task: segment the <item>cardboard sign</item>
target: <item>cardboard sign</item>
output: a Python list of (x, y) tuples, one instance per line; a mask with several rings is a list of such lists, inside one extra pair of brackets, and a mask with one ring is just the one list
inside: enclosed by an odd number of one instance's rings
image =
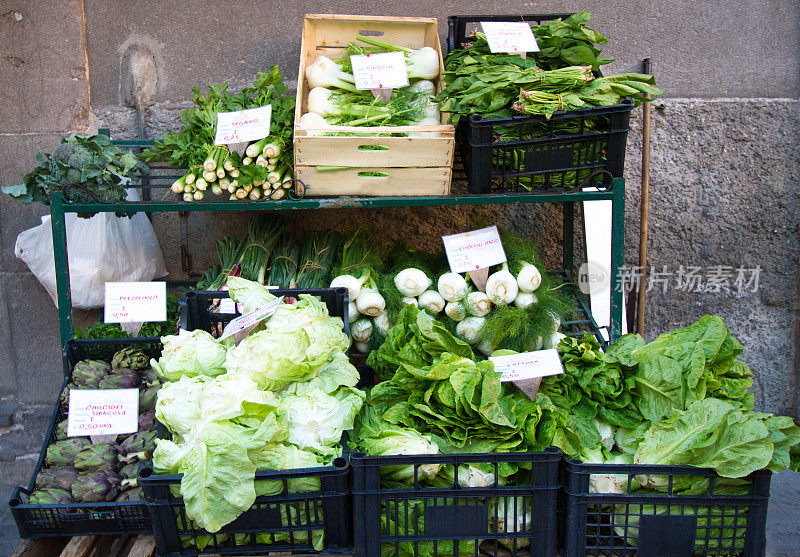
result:
[(525, 22), (480, 22), (491, 52), (494, 53), (512, 53), (510, 54), (533, 52), (539, 52), (539, 48), (531, 28), (529, 24)]
[(253, 328), (259, 323), (274, 313), (283, 300), (283, 295), (262, 307), (252, 312), (239, 316), (228, 323), (219, 339), (222, 340)]
[(84, 436), (101, 436), (135, 433), (138, 429), (138, 415), (139, 389), (118, 389), (88, 390), (70, 389), (67, 432), (67, 437)]
[(409, 86), (409, 81), (404, 52), (389, 52), (383, 53), (360, 55), (354, 55), (350, 56), (356, 90), (369, 90), (390, 89)]
[(500, 381), (515, 381), (559, 374), (564, 372), (557, 349), (548, 349), (503, 356), (494, 356), (489, 358), (494, 365), (496, 371), (501, 373)]
[(166, 282), (105, 282), (105, 293), (104, 322), (109, 323), (154, 322), (161, 322), (167, 320), (166, 303)]
[(214, 145), (224, 145), (259, 140), (268, 136), (270, 132), (272, 105), (266, 105), (261, 107), (231, 112), (218, 112)]
[(486, 228), (464, 233), (442, 237), (451, 272), (460, 273), (474, 271), (503, 263), (507, 260), (496, 226)]

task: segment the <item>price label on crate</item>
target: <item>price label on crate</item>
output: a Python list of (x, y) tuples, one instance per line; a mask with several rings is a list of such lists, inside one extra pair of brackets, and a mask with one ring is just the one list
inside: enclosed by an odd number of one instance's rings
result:
[(258, 140), (267, 137), (270, 131), (272, 106), (268, 104), (261, 107), (231, 112), (218, 112), (214, 145), (226, 145)]
[(225, 328), (219, 339), (220, 340), (243, 333), (246, 333), (262, 321), (273, 314), (283, 300), (283, 295), (252, 312), (240, 316), (232, 320)]
[(556, 349), (549, 349), (502, 356), (493, 356), (488, 359), (494, 364), (495, 371), (501, 373), (500, 382), (516, 381), (560, 374), (564, 372), (558, 353)]
[(443, 237), (442, 238), (451, 271), (457, 273), (474, 271), (503, 263), (507, 260), (496, 225), (482, 229)]
[(355, 82), (356, 90), (372, 90), (391, 89), (409, 86), (409, 81), (404, 52), (389, 52), (383, 53), (360, 55), (351, 55), (351, 60)]
[(86, 436), (116, 435), (134, 433), (138, 431), (138, 415), (139, 389), (134, 389), (70, 390), (68, 412), (67, 437)]
[(527, 22), (480, 22), (491, 52), (494, 53), (502, 53), (521, 54), (529, 52), (539, 52), (539, 48), (530, 26)]
[(158, 281), (154, 282), (105, 282), (105, 296), (104, 317), (105, 323), (156, 322), (161, 322), (167, 320), (166, 303), (166, 282)]

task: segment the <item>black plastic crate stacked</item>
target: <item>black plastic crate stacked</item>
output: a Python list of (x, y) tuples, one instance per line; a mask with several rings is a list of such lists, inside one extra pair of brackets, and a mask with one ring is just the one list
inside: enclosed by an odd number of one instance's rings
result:
[[(354, 555), (372, 557), (382, 555), (411, 555), (425, 557), (472, 555), (504, 556), (515, 555), (555, 556), (557, 547), (556, 504), (559, 489), (558, 476), (560, 453), (556, 448), (540, 453), (463, 454), (371, 457), (357, 452), (351, 456), (353, 483)], [(488, 463), (494, 470), (494, 477), (498, 477), (498, 467), (506, 463), (532, 465), (527, 479), (514, 485), (494, 485), (483, 487), (464, 487), (459, 480), (466, 472), (467, 466)], [(419, 486), (420, 466), (450, 467), (454, 478), (452, 486), (444, 488)], [(398, 466), (414, 466), (413, 485), (400, 487), (385, 485), (381, 480), (381, 468)]]
[[(352, 532), (350, 498), (348, 481), (349, 457), (345, 435), (342, 441), (343, 457), (335, 459), (332, 466), (278, 471), (256, 471), (255, 481), (282, 481), (282, 492), (276, 495), (258, 497), (251, 508), (234, 521), (213, 534), (193, 526), (186, 515), (185, 505), (179, 490), (182, 475), (156, 474), (151, 466), (144, 465), (139, 471), (139, 481), (143, 488), (155, 527), (157, 551), (158, 555), (243, 554), (256, 555), (276, 551), (292, 551), (306, 553), (316, 553), (312, 543), (320, 535), (324, 536), (324, 552), (344, 552), (352, 548)], [(217, 335), (238, 313), (220, 313), (216, 301), (229, 297), (227, 292), (186, 292), (181, 303), (181, 327), (187, 330), (202, 329)], [(349, 334), (347, 315), (348, 298), (346, 288), (333, 289), (278, 289), (271, 291), (274, 295), (295, 298), (302, 294), (311, 294), (321, 298), (331, 315), (343, 318), (345, 333)], [(299, 478), (319, 482), (320, 491), (290, 494), (289, 481)]]
[[(469, 192), (475, 194), (553, 190), (571, 190), (585, 185), (610, 184), (611, 178), (623, 176), (627, 136), (630, 116), (635, 104), (631, 99), (624, 99), (619, 104), (556, 112), (549, 120), (542, 116), (523, 115), (499, 118), (487, 118), (477, 115), (462, 118), (456, 130), (456, 139), (466, 173)], [(538, 24), (548, 20), (569, 17), (570, 14), (526, 15), (449, 16), (448, 52), (462, 46), (480, 21), (524, 21)]]
[[(57, 425), (68, 416), (62, 410), (60, 400), (57, 400), (45, 438), (45, 442), (28, 488), (15, 488), (9, 504), (21, 537), (28, 538), (59, 536), (116, 534), (149, 534), (153, 532), (150, 515), (145, 502), (123, 502), (77, 503), (52, 505), (26, 504), (26, 497), (35, 490), (36, 478), (43, 466), (47, 447), (56, 440)], [(115, 352), (126, 347), (133, 346), (143, 351), (149, 356), (157, 358), (161, 352), (161, 344), (158, 338), (134, 338), (130, 339), (73, 339), (66, 343), (63, 355), (63, 362), (65, 378), (61, 392), (69, 382), (74, 365), (83, 359), (100, 359), (109, 361)]]
[[(684, 466), (585, 464), (565, 458), (562, 464), (563, 494), (559, 505), (560, 543), (561, 553), (564, 557), (622, 555), (636, 555), (640, 557), (669, 557), (733, 555), (745, 557), (761, 557), (765, 551), (765, 527), (771, 475), (767, 470), (758, 471), (743, 479), (732, 480), (719, 477), (713, 470)], [(617, 475), (614, 480), (621, 493), (596, 493), (590, 486), (591, 477), (598, 474)], [(647, 479), (659, 486), (658, 491), (641, 489), (639, 483)]]

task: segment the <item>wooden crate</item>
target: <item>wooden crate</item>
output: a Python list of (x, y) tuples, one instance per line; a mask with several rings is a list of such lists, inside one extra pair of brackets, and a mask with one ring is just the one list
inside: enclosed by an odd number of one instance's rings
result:
[[(359, 195), (364, 196), (396, 196), (441, 195), (449, 193), (455, 140), (454, 127), (443, 122), (448, 118), (444, 115), (440, 126), (362, 127), (335, 126), (335, 131), (388, 133), (424, 131), (441, 133), (441, 137), (392, 137), (312, 136), (295, 125), (294, 138), (295, 177), (306, 184), (305, 196)], [(402, 18), (371, 16), (332, 15), (305, 15), (299, 70), (295, 123), (306, 112), (309, 89), (305, 79), (305, 69), (321, 54), (333, 59), (341, 58), (348, 44), (360, 31), (388, 42), (412, 48), (431, 47), (438, 50), (441, 70), (443, 65), (436, 18)], [(322, 172), (316, 166), (344, 166), (353, 168)], [(437, 90), (441, 90), (441, 82), (436, 78)], [(380, 177), (365, 173), (377, 173)]]

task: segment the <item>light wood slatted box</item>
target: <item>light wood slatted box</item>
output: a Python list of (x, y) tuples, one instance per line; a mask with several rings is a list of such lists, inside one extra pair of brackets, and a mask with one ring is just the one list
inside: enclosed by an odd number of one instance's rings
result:
[[(380, 132), (439, 131), (442, 137), (383, 137), (311, 136), (295, 124), (294, 139), (295, 177), (306, 184), (305, 196), (416, 196), (449, 194), (455, 139), (454, 126), (445, 123), (448, 115), (443, 115), (441, 126), (365, 127), (334, 127), (338, 131)], [(317, 56), (324, 55), (334, 60), (342, 56), (347, 45), (360, 31), (394, 44), (416, 49), (426, 46), (432, 47), (439, 53), (440, 71), (444, 68), (435, 18), (406, 18), (341, 15), (306, 15), (303, 29), (295, 119), (296, 124), (307, 109), (308, 86), (305, 79), (305, 68), (313, 63)], [(315, 170), (317, 166), (348, 166), (352, 169), (321, 172)], [(387, 176), (364, 176), (369, 171), (381, 172)], [(384, 150), (367, 150), (365, 146), (384, 146)], [(442, 87), (438, 77), (435, 81), (438, 92)]]

